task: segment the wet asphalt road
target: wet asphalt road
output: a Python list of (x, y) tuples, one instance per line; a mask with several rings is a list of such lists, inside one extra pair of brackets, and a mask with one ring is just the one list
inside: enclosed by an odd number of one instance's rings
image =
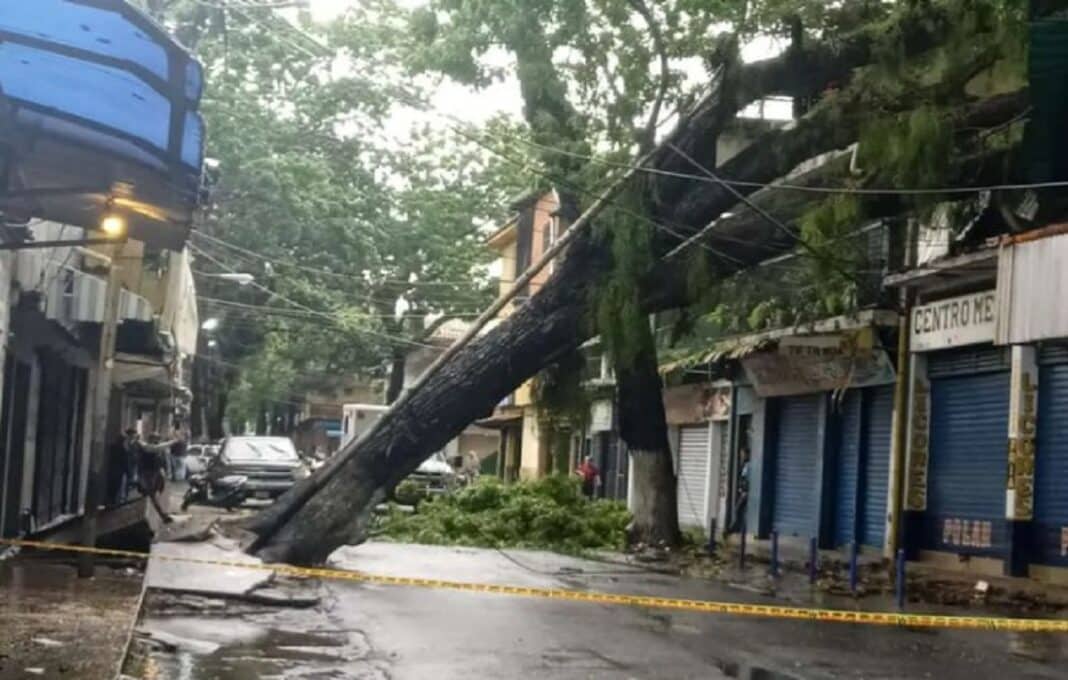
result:
[[(177, 639), (178, 652), (156, 655), (152, 677), (181, 679), (328, 678), (466, 679), (471, 678), (734, 678), (762, 680), (842, 678), (1035, 679), (1067, 677), (1068, 641), (1060, 637), (975, 632), (927, 631), (753, 619), (483, 594), (326, 581), (300, 585), (323, 596), (320, 606), (312, 609), (269, 609), (218, 603), (192, 615), (153, 614), (144, 625)], [(722, 586), (541, 553), (384, 544), (369, 544), (336, 552), (332, 561), (335, 566), (381, 574), (736, 601), (770, 601), (756, 594)]]

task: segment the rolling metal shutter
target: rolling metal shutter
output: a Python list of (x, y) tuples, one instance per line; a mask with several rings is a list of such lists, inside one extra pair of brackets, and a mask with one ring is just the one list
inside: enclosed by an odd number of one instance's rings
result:
[(863, 392), (859, 390), (849, 390), (842, 401), (838, 415), (839, 432), (836, 467), (836, 483), (834, 518), (834, 538), (836, 547), (846, 545), (853, 541), (856, 524), (856, 514), (857, 494), (860, 478), (861, 419), (863, 400)]
[(1068, 566), (1068, 555), (1065, 554), (1068, 542), (1068, 346), (1053, 346), (1048, 349), (1044, 346), (1040, 358), (1040, 369), (1036, 449), (1034, 528), (1035, 532), (1036, 562), (1059, 566)]
[(863, 481), (862, 510), (859, 540), (861, 544), (874, 547), (883, 547), (885, 540), (885, 531), (891, 450), (894, 386), (888, 385), (867, 390), (867, 414)]
[(773, 526), (782, 535), (810, 537), (817, 535), (819, 510), (818, 475), (819, 460), (822, 453), (819, 432), (820, 405), (824, 395), (783, 398), (779, 403), (774, 489)]
[[(1005, 546), (1005, 483), (1007, 472), (1007, 443), (1010, 378), (1006, 353), (998, 350), (982, 349), (931, 356), (929, 363), (931, 386), (930, 451), (928, 501), (922, 541), (927, 547), (971, 554), (1003, 555)], [(984, 523), (992, 529), (988, 536), (991, 546), (974, 545), (974, 538), (954, 538), (953, 532), (945, 529), (962, 524)]]
[(706, 505), (708, 478), (710, 458), (709, 449), (709, 425), (685, 426), (680, 428), (680, 440), (678, 462), (678, 489), (677, 496), (679, 524), (688, 527), (707, 528)]

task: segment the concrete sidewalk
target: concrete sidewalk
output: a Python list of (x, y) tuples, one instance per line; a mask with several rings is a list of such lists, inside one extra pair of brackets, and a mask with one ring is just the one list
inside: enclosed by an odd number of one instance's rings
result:
[(129, 639), (141, 605), (143, 576), (140, 570), (123, 565), (113, 566), (99, 562), (93, 579), (78, 579), (73, 563), (58, 560), (53, 557), (18, 556), (0, 562), (0, 680), (31, 677), (105, 679), (117, 677), (126, 653)]

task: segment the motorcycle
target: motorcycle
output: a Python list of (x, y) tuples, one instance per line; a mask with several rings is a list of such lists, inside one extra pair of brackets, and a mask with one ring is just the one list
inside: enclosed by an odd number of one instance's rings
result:
[(232, 475), (213, 480), (205, 474), (194, 474), (188, 481), (189, 486), (182, 500), (181, 508), (184, 512), (190, 505), (195, 504), (232, 510), (243, 504), (249, 495), (246, 487), (249, 477), (240, 475)]

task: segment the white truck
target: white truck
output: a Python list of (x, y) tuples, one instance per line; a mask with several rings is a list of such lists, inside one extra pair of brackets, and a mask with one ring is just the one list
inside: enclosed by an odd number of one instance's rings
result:
[[(454, 487), (457, 480), (457, 473), (447, 459), (444, 451), (438, 451), (425, 460), (408, 479), (424, 487), (430, 495), (443, 493)], [(345, 404), (343, 408), (342, 433), (342, 447), (363, 435), (388, 411), (389, 406), (369, 404)]]

